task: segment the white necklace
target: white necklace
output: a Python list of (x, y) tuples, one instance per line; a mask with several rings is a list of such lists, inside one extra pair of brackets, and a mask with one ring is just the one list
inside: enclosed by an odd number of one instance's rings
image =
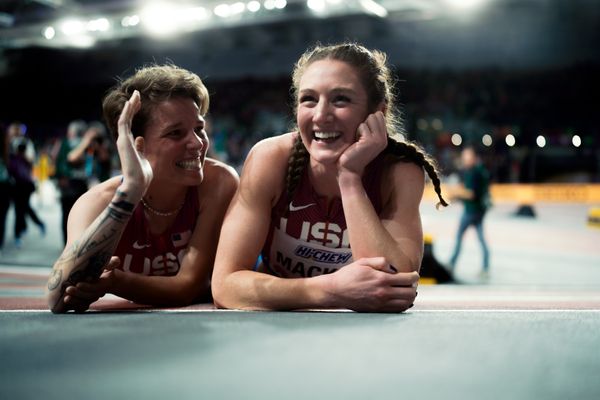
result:
[(158, 216), (164, 217), (171, 216), (179, 212), (182, 208), (184, 204), (184, 203), (178, 206), (175, 210), (163, 212), (155, 209), (148, 204), (142, 196), (141, 200), (144, 207), (145, 208), (150, 212)]

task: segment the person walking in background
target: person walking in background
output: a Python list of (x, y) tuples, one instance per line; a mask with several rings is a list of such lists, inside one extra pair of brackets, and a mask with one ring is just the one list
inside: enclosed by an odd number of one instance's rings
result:
[[(293, 75), (297, 130), (264, 140), (254, 146), (245, 162), (239, 189), (225, 220), (220, 238), (212, 284), (215, 303), (218, 307), (244, 309), (281, 310), (316, 308), (345, 308), (357, 311), (386, 312), (401, 312), (411, 307), (414, 301), (423, 251), (423, 235), (419, 207), (425, 184), (425, 171), (429, 175), (442, 205), (447, 205), (441, 195), (440, 182), (432, 159), (416, 145), (392, 138), (400, 129), (385, 54), (353, 43), (319, 47), (306, 51), (297, 63)], [(260, 254), (263, 262), (254, 268)]]
[(9, 137), (8, 133), (3, 126), (0, 126), (0, 255), (4, 246), (4, 242), (6, 229), (6, 219), (12, 196), (12, 187), (13, 189), (12, 180), (8, 169), (9, 159)]
[(123, 175), (111, 178), (95, 186), (77, 200), (69, 215), (67, 243), (61, 255), (54, 265), (48, 284), (47, 299), (49, 308), (57, 314), (71, 310), (82, 312), (107, 292), (141, 304), (179, 306), (210, 299), (210, 282), (221, 225), (228, 206), (238, 186), (237, 173), (226, 164), (206, 157), (209, 144), (203, 117), (208, 112), (209, 98), (207, 89), (196, 74), (172, 65), (144, 67), (111, 90), (103, 100), (103, 113), (108, 126), (115, 137)]
[(24, 155), (26, 160), (30, 162), (33, 166), (36, 160), (36, 154), (35, 147), (33, 142), (27, 135), (27, 126), (21, 122), (15, 121), (10, 124), (8, 128), (9, 154), (14, 154), (17, 152), (17, 148), (21, 145), (25, 145), (25, 150)]
[(457, 232), (454, 250), (449, 263), (453, 273), (462, 248), (462, 241), (465, 231), (471, 226), (476, 229), (477, 236), (481, 246), (483, 260), (480, 276), (483, 280), (489, 278), (489, 248), (486, 242), (484, 232), (484, 218), (490, 205), (489, 186), (489, 173), (483, 164), (474, 146), (466, 146), (461, 150), (462, 184), (453, 194), (452, 198), (463, 202), (464, 208), (460, 220)]
[(76, 200), (88, 190), (88, 178), (86, 174), (85, 163), (85, 152), (88, 146), (95, 136), (95, 132), (90, 133), (83, 138), (83, 134), (87, 128), (86, 123), (82, 120), (75, 120), (68, 125), (66, 137), (61, 142), (60, 147), (55, 162), (55, 176), (60, 193), (60, 197), (62, 213), (62, 224), (63, 240), (66, 244), (67, 236), (67, 221), (69, 213)]
[(15, 211), (15, 218), (14, 235), (15, 245), (17, 248), (21, 247), (22, 241), (22, 236), (27, 228), (27, 216), (29, 216), (40, 229), (43, 236), (46, 232), (45, 225), (32, 208), (30, 204), (30, 198), (36, 187), (32, 174), (32, 164), (26, 157), (26, 143), (21, 143), (17, 146), (16, 153), (10, 155), (9, 164), (9, 171), (14, 183), (13, 190), (13, 200)]

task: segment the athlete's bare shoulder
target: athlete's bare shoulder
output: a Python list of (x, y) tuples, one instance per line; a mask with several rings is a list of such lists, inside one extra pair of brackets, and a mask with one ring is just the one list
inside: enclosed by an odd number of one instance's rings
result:
[(296, 133), (286, 133), (286, 134), (264, 139), (253, 146), (244, 164), (240, 186), (242, 190), (242, 194), (251, 197), (267, 197), (271, 203), (275, 203), (284, 188), (285, 182), (285, 178), (288, 168), (288, 161), (293, 145)]
[(237, 171), (229, 165), (221, 161), (206, 157), (204, 165), (204, 178), (202, 183), (198, 188), (200, 195), (208, 193), (210, 198), (211, 198), (216, 202), (222, 202), (227, 197), (227, 203), (239, 185), (239, 177)]
[(109, 179), (90, 188), (86, 193), (82, 195), (78, 202), (83, 202), (87, 204), (101, 204), (105, 206), (109, 204), (113, 197), (117, 189), (121, 183), (121, 176), (116, 176)]
[(251, 150), (248, 158), (267, 158), (274, 162), (273, 157), (277, 160), (284, 160), (286, 163), (292, 148), (294, 140), (297, 134), (294, 132), (284, 134), (264, 139), (256, 143)]
[(205, 160), (204, 167), (205, 178), (208, 180), (215, 180), (219, 181), (223, 180), (230, 181), (238, 181), (239, 177), (237, 171), (231, 166), (219, 160), (207, 157)]

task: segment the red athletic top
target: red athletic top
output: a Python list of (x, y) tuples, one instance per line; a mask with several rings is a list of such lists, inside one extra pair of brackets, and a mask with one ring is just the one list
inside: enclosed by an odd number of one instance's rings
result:
[[(309, 277), (334, 272), (353, 261), (341, 198), (333, 198), (327, 205), (327, 199), (318, 195), (313, 189), (306, 168), (291, 200), (283, 193), (272, 211), (270, 230), (261, 254), (263, 261), (258, 270), (282, 277), (290, 278)], [(383, 166), (383, 156), (380, 155), (367, 166), (362, 180), (368, 196), (374, 206), (377, 215), (382, 211), (381, 196), (381, 173)]]
[(145, 275), (161, 275), (172, 276), (178, 273), (183, 255), (195, 227), (199, 209), (197, 187), (191, 187), (187, 192), (184, 204), (171, 227), (159, 235), (153, 235), (150, 231), (148, 222), (144, 216), (144, 205), (140, 202), (134, 211), (124, 231), (114, 255), (119, 257), (121, 261), (120, 269), (129, 272), (139, 273)]

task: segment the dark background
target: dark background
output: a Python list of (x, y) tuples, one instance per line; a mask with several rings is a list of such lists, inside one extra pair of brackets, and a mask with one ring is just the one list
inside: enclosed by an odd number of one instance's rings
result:
[[(233, 164), (241, 163), (248, 148), (258, 139), (283, 132), (293, 121), (289, 97), (290, 73), (295, 62), (304, 49), (318, 41), (326, 43), (347, 40), (355, 40), (386, 52), (394, 69), (407, 136), (422, 143), (439, 158), (445, 172), (452, 173), (455, 150), (448, 140), (452, 133), (461, 133), (466, 140), (479, 143), (485, 133), (493, 135), (494, 144), (486, 149), (486, 161), (493, 170), (495, 181), (600, 181), (600, 136), (598, 118), (600, 107), (600, 2), (588, 0), (510, 0), (484, 1), (476, 12), (450, 12), (440, 0), (431, 2), (439, 8), (430, 15), (417, 8), (391, 12), (385, 19), (360, 13), (316, 19), (301, 13), (304, 2), (290, 1), (286, 10), (291, 16), (259, 23), (246, 23), (203, 30), (164, 40), (140, 36), (104, 41), (89, 49), (72, 49), (35, 46), (13, 46), (6, 39), (0, 53), (1, 122), (22, 121), (38, 145), (62, 136), (69, 121), (78, 118), (89, 120), (100, 119), (101, 98), (119, 76), (126, 77), (143, 64), (171, 62), (192, 70), (202, 77), (211, 93), (210, 120), (214, 122), (215, 145), (223, 150)], [(0, 10), (15, 16), (14, 26), (42, 22), (53, 15), (36, 2), (3, 1)], [(503, 142), (508, 131), (516, 136), (518, 145), (509, 149)], [(584, 142), (579, 149), (571, 146), (572, 134), (579, 134)], [(541, 150), (534, 142), (539, 134), (545, 135), (548, 145)], [(90, 13), (102, 2), (79, 1)], [(282, 121), (264, 124), (262, 114)], [(123, 6), (128, 2), (104, 2), (103, 8), (110, 4)], [(434, 129), (431, 121), (438, 119), (443, 123)], [(429, 122), (424, 130), (418, 120)], [(396, 4), (407, 4), (412, 2), (397, 0)]]

